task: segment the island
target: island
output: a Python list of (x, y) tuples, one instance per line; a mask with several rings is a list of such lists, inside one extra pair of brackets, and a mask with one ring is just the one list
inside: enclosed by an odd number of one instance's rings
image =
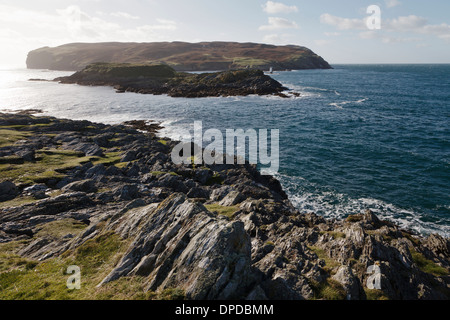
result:
[(102, 43), (72, 43), (52, 48), (45, 47), (29, 52), (26, 63), (29, 69), (44, 69), (68, 71), (80, 71), (88, 65), (97, 62), (141, 64), (165, 64), (171, 66), (177, 71), (220, 71), (247, 68), (276, 71), (310, 69), (330, 69), (331, 67), (324, 59), (306, 47), (294, 45), (279, 46), (264, 44), (253, 43), (221, 42), (217, 41), (196, 43), (180, 42), (125, 43), (116, 42)]
[(54, 80), (64, 83), (94, 86), (112, 86), (119, 92), (132, 92), (144, 94), (166, 94), (172, 97), (194, 97), (244, 96), (252, 94), (263, 95), (275, 94), (283, 97), (287, 97), (282, 91), (288, 90), (278, 82), (260, 70), (252, 69), (234, 70), (211, 73), (202, 73), (196, 74), (176, 71), (168, 65), (151, 65), (107, 63), (93, 63), (70, 76), (57, 78)]

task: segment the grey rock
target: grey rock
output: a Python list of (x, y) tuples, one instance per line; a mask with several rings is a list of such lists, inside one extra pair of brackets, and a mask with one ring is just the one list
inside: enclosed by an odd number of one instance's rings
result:
[(125, 153), (121, 159), (121, 162), (128, 162), (136, 160), (136, 154), (137, 154), (135, 150), (130, 150)]
[(72, 150), (82, 152), (87, 156), (104, 156), (103, 151), (99, 146), (93, 143), (89, 143), (81, 142), (74, 140), (72, 142), (65, 144), (64, 144), (63, 148), (67, 150)]
[(90, 168), (86, 171), (85, 176), (87, 178), (95, 179), (99, 179), (106, 174), (106, 170), (104, 165), (103, 164), (99, 164)]
[(242, 194), (237, 191), (230, 191), (232, 192), (228, 193), (226, 197), (222, 199), (219, 203), (219, 205), (224, 206), (232, 206), (240, 203), (245, 200), (245, 198)]
[(23, 149), (16, 152), (16, 155), (20, 157), (25, 161), (30, 162), (35, 161), (35, 151), (32, 149)]
[(234, 190), (232, 187), (228, 186), (222, 186), (222, 187), (215, 189), (212, 192), (210, 198), (211, 201), (220, 201), (227, 196), (227, 194)]
[(4, 181), (0, 183), (0, 202), (11, 200), (15, 198), (19, 193), (18, 189), (14, 183), (9, 181)]
[(361, 300), (364, 296), (364, 292), (359, 280), (353, 273), (349, 266), (341, 266), (336, 273), (332, 278), (341, 284), (345, 290), (347, 294), (347, 300)]
[[(134, 274), (149, 277), (148, 288), (152, 290), (161, 290), (165, 288), (176, 287), (184, 290), (188, 299), (228, 299), (241, 297), (252, 280), (250, 269), (250, 240), (243, 227), (242, 222), (229, 222), (221, 219), (217, 219), (201, 206), (190, 202), (182, 194), (174, 194), (158, 206), (144, 207), (133, 215), (134, 225), (139, 219), (139, 230), (125, 255), (116, 267), (101, 283), (105, 283), (123, 276)], [(122, 220), (121, 224), (128, 224), (127, 218)]]
[(79, 191), (87, 193), (97, 192), (97, 189), (94, 181), (90, 179), (85, 179), (87, 180), (77, 181), (68, 184), (61, 189), (64, 191)]

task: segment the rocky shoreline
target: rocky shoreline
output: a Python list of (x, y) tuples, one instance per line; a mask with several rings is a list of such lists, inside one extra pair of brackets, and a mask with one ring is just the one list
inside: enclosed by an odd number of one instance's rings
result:
[(115, 88), (117, 93), (131, 92), (143, 94), (151, 94), (158, 95), (165, 94), (172, 97), (185, 97), (190, 98), (231, 96), (264, 95), (277, 95), (283, 97), (288, 97), (282, 92), (288, 89), (260, 70), (245, 69), (210, 73), (193, 74), (177, 72), (172, 68), (166, 65), (143, 65), (96, 63), (88, 66), (81, 71), (77, 72), (70, 76), (57, 78), (54, 80), (64, 84), (75, 84), (89, 86), (110, 86)]
[[(292, 206), (276, 178), (260, 175), (254, 165), (173, 165), (169, 155), (176, 142), (157, 137), (154, 132), (143, 133), (129, 125), (143, 126), (142, 121), (123, 125), (109, 125), (20, 114), (0, 114), (0, 299), (246, 299), (253, 300), (352, 299), (450, 299), (450, 240), (437, 235), (419, 236), (386, 221), (380, 221), (371, 211), (351, 216), (342, 221), (327, 220), (311, 212), (300, 212)], [(83, 282), (80, 290), (68, 290), (65, 286), (68, 275), (64, 272), (70, 264), (80, 266)]]

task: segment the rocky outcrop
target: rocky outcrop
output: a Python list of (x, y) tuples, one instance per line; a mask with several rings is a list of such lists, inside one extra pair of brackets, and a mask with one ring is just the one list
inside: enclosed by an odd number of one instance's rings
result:
[[(164, 65), (146, 66), (122, 64), (109, 64), (100, 63), (89, 65), (84, 69), (70, 76), (54, 79), (62, 83), (95, 86), (114, 86), (118, 93), (131, 92), (146, 94), (166, 94), (173, 97), (186, 97), (191, 98), (215, 96), (234, 96), (239, 95), (244, 96), (252, 94), (265, 95), (276, 94), (285, 96), (281, 93), (285, 89), (280, 83), (258, 70), (241, 70), (198, 74), (176, 73), (174, 69)], [(79, 149), (89, 147), (81, 145)]]
[(121, 260), (111, 273), (104, 279), (100, 285), (114, 280), (124, 276), (135, 275), (145, 276), (148, 280), (148, 290), (155, 290), (173, 287), (184, 289), (187, 299), (230, 299), (243, 298), (247, 286), (251, 284), (251, 249), (250, 238), (244, 229), (242, 222), (234, 221), (229, 221), (225, 218), (217, 217), (200, 204), (190, 201), (182, 194), (173, 194), (156, 207), (152, 205), (133, 212), (130, 217), (124, 215), (106, 227), (121, 232), (123, 237), (133, 239), (128, 249)]
[[(36, 161), (28, 164), (35, 174), (44, 152), (66, 149), (63, 154), (69, 152), (67, 142), (78, 139), (99, 147), (104, 155), (88, 156), (88, 148), (77, 156), (82, 162), (59, 170), (51, 177), (47, 174), (40, 184), (21, 182), (24, 177), (14, 177), (12, 171), (1, 171), (17, 188), (14, 200), (3, 200), (0, 212), (0, 243), (15, 244), (17, 255), (38, 265), (47, 261), (67, 261), (72, 265), (80, 254), (95, 255), (100, 248), (93, 246), (109, 239), (118, 239), (122, 245), (114, 248), (117, 258), (101, 266), (107, 269), (95, 277), (98, 291), (136, 276), (147, 292), (162, 292), (176, 288), (182, 291), (186, 299), (350, 299), (449, 299), (450, 240), (437, 235), (424, 236), (416, 235), (389, 222), (380, 220), (369, 211), (338, 221), (325, 219), (313, 213), (300, 212), (292, 206), (277, 179), (260, 175), (253, 165), (174, 165), (170, 160), (170, 153), (176, 142), (156, 137), (153, 133), (143, 133), (124, 125), (110, 126), (82, 121), (74, 121), (51, 118), (0, 114), (0, 126), (25, 133), (33, 132), (25, 139), (35, 145)], [(77, 224), (78, 232), (54, 230), (57, 224), (64, 224)], [(0, 152), (13, 154), (24, 142), (0, 147)], [(34, 191), (44, 192), (45, 198), (21, 204), (20, 199), (33, 197)], [(24, 125), (11, 129), (11, 123)], [(90, 260), (79, 260), (81, 267)], [(9, 182), (5, 189), (15, 189)]]
[(275, 70), (330, 69), (330, 65), (322, 58), (309, 49), (299, 46), (279, 46), (253, 43), (213, 42), (190, 43), (182, 42), (162, 42), (158, 43), (78, 43), (68, 44), (53, 48), (45, 47), (31, 51), (28, 55), (26, 63), (29, 69), (42, 69), (80, 71), (88, 65), (97, 62), (146, 64), (150, 61), (154, 64), (166, 64), (173, 67), (178, 71), (205, 71), (239, 69), (247, 67), (268, 71), (271, 67)]

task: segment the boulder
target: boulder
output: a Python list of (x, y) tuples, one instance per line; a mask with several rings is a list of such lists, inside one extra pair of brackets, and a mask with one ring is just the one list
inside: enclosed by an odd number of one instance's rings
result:
[(231, 191), (226, 195), (224, 199), (222, 199), (219, 203), (219, 205), (224, 206), (232, 206), (240, 203), (245, 200), (245, 198), (242, 194), (237, 191)]
[(360, 300), (364, 296), (364, 292), (359, 280), (353, 273), (349, 266), (341, 266), (336, 273), (332, 278), (341, 284), (345, 290), (347, 294), (347, 300)]
[(16, 152), (16, 155), (23, 159), (25, 161), (30, 162), (35, 161), (35, 151), (32, 149), (23, 149)]
[(0, 202), (11, 200), (15, 198), (19, 193), (17, 188), (15, 184), (9, 181), (5, 181), (0, 183)]
[(87, 180), (77, 181), (68, 184), (61, 189), (64, 191), (79, 191), (87, 193), (92, 193), (97, 191), (97, 189), (94, 181), (90, 179), (85, 179)]

